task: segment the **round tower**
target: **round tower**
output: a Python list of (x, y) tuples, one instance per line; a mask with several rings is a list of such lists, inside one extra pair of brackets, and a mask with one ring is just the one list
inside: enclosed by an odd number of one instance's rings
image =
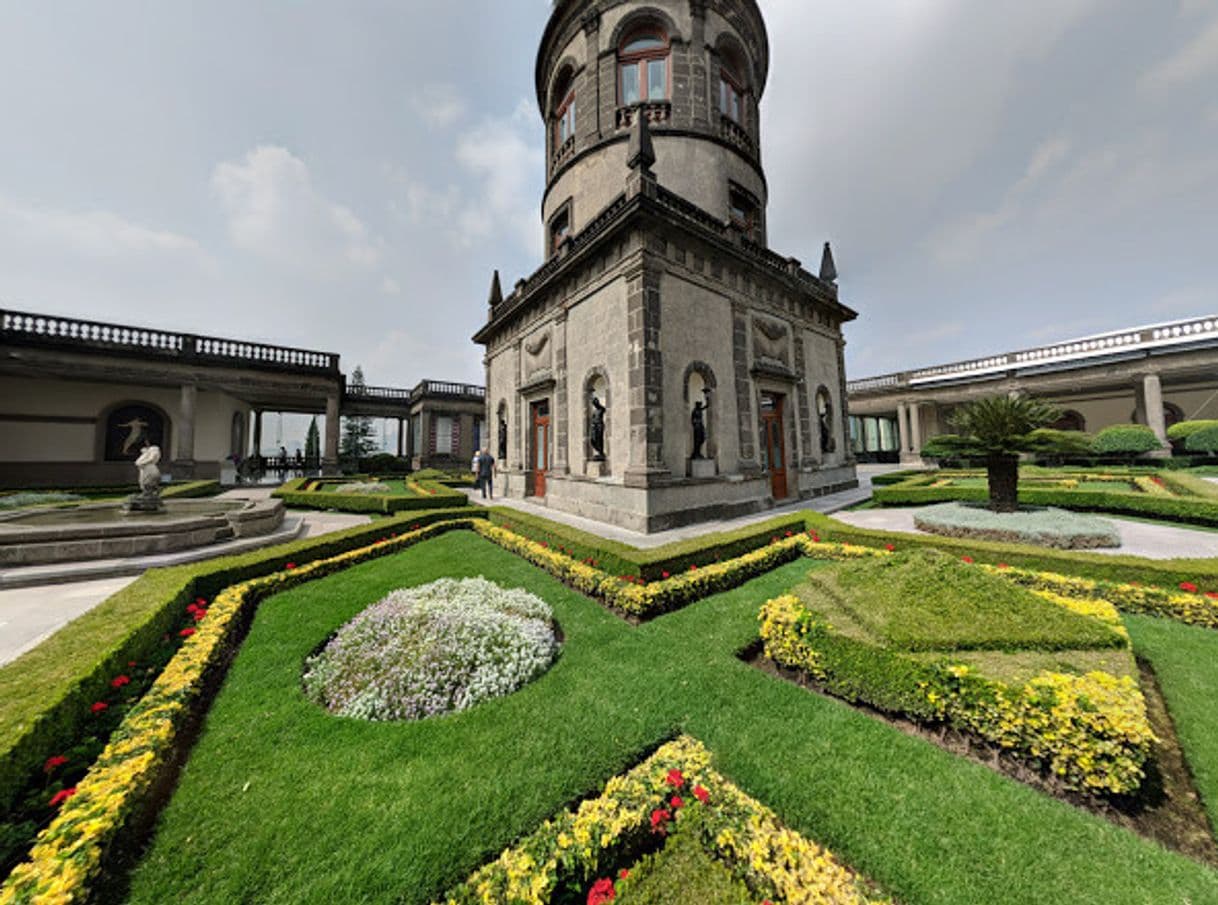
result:
[(636, 116), (648, 118), (657, 158), (654, 170), (660, 184), (764, 245), (765, 239), (766, 183), (760, 155), (759, 105), (769, 66), (768, 36), (756, 0), (557, 0), (539, 48), (535, 76), (538, 104), (546, 126), (547, 178), (542, 207), (548, 255), (555, 253), (565, 237), (579, 232), (622, 192), (630, 131)]

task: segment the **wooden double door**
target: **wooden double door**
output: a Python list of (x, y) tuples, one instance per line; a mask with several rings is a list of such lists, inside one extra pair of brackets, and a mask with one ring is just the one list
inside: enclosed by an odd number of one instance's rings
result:
[(530, 406), (530, 471), (532, 496), (546, 496), (546, 476), (550, 466), (550, 445), (551, 421), (549, 399), (533, 402)]
[(765, 392), (761, 393), (760, 429), (760, 445), (763, 469), (770, 475), (772, 497), (777, 500), (787, 498), (788, 495), (784, 421), (785, 397), (778, 393)]

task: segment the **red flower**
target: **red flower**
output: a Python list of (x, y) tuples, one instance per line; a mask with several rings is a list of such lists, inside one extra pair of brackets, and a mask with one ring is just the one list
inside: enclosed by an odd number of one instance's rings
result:
[(895, 546), (890, 543), (885, 545), (885, 549), (889, 552), (894, 552), (895, 550)]
[(187, 613), (192, 615), (200, 609), (198, 605), (193, 603), (187, 605), (186, 610)]
[(666, 579), (670, 578), (670, 573), (667, 571), (663, 571), (662, 574), (662, 579)]
[(1205, 596), (1210, 599), (1218, 599), (1218, 592), (1214, 592), (1205, 592)]
[(76, 794), (77, 789), (74, 786), (57, 792), (51, 799), (49, 803), (50, 807), (57, 807), (69, 798)]
[(540, 546), (544, 548), (548, 548), (548, 542), (544, 541), (540, 541)]
[(128, 668), (132, 668), (136, 667), (137, 663), (137, 662), (133, 660), (128, 662)]
[(775, 536), (771, 538), (771, 543), (774, 544), (778, 543), (779, 540), (777, 536)]
[(91, 712), (95, 714), (105, 711), (109, 705), (105, 702), (98, 701), (91, 705)]
[(693, 788), (693, 794), (698, 800), (704, 804), (708, 802), (710, 796), (708, 791), (699, 784)]
[(651, 826), (653, 831), (662, 834), (666, 834), (667, 830), (665, 825), (667, 821), (671, 819), (671, 813), (665, 809), (656, 809), (651, 812), (650, 819)]
[(1003, 562), (997, 563), (997, 568), (1000, 570), (1005, 570), (1010, 568), (1009, 565)]
[(196, 630), (192, 627), (188, 627), (183, 629), (178, 633), (180, 637), (189, 637), (194, 634)]
[(627, 879), (629, 876), (629, 870), (622, 868), (619, 873), (619, 879)]
[(1182, 582), (1179, 586), (1180, 590), (1190, 593), (1196, 593), (1198, 590), (1198, 586), (1190, 582)]
[(202, 597), (198, 597), (195, 602), (198, 606), (202, 607), (206, 607), (207, 603), (206, 599)]
[(785, 532), (785, 537), (789, 538), (793, 536), (793, 532), (789, 530)]
[(411, 530), (419, 530), (420, 526), (419, 524), (416, 524), (412, 526)]
[(691, 564), (690, 569), (690, 571), (697, 571), (697, 567), (698, 568), (696, 564)]
[(972, 557), (968, 555), (963, 555), (961, 561), (967, 564), (971, 564), (975, 562), (975, 561)]
[(58, 767), (67, 763), (69, 759), (65, 756), (61, 755), (56, 755), (47, 759), (44, 765), (44, 772), (50, 773)]
[(683, 787), (685, 780), (681, 771), (677, 769), (672, 769), (667, 773), (666, 782), (674, 788), (679, 789)]
[(296, 562), (287, 562), (284, 567), (285, 570), (292, 570), (296, 568)]
[(684, 806), (684, 802), (682, 798), (674, 795), (670, 800), (670, 804), (674, 811), (680, 809)]
[(126, 685), (130, 684), (131, 681), (129, 677), (125, 675), (119, 675), (111, 681), (111, 686), (115, 688), (121, 688)]
[(603, 878), (596, 881), (590, 889), (587, 898), (587, 905), (602, 905), (607, 902), (613, 901), (616, 895), (612, 880), (607, 878)]
[(193, 618), (196, 622), (201, 620), (207, 615), (207, 611), (202, 609), (198, 609), (193, 614)]

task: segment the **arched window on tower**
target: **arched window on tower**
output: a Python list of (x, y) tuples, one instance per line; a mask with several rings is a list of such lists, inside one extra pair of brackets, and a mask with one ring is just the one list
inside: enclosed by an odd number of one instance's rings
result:
[(556, 83), (556, 89), (553, 95), (554, 106), (553, 115), (553, 137), (555, 154), (561, 152), (574, 137), (576, 117), (576, 98), (573, 73), (565, 71)]
[(721, 114), (741, 126), (745, 125), (747, 89), (744, 74), (744, 68), (738, 55), (730, 49), (722, 49), (720, 53), (720, 76), (719, 105)]
[(621, 106), (630, 106), (642, 103), (665, 101), (669, 99), (669, 69), (670, 43), (667, 33), (657, 25), (649, 23), (640, 25), (626, 33), (618, 51), (619, 98)]

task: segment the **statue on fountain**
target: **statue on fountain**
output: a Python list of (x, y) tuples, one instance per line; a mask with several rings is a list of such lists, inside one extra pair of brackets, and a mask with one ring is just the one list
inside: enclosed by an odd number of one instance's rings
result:
[(130, 496), (123, 506), (123, 511), (129, 513), (162, 512), (165, 508), (161, 498), (161, 473), (158, 467), (161, 456), (161, 449), (155, 445), (145, 445), (134, 463), (138, 470), (140, 493)]

